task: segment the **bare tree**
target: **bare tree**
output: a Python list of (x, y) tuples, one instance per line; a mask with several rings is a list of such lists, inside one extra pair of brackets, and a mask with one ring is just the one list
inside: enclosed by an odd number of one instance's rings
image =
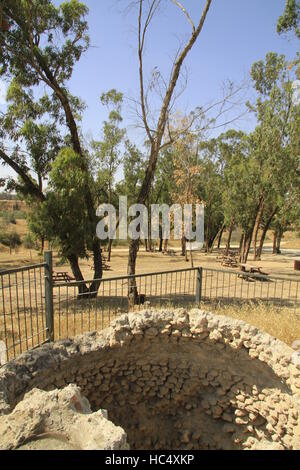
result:
[[(192, 28), (192, 33), (190, 37), (178, 53), (173, 65), (169, 81), (166, 85), (166, 89), (156, 125), (153, 130), (149, 124), (148, 113), (147, 99), (145, 91), (144, 76), (143, 59), (146, 35), (152, 20), (160, 4), (160, 0), (152, 0), (149, 4), (148, 10), (144, 13), (145, 0), (139, 0), (138, 4), (139, 8), (138, 19), (138, 47), (139, 69), (140, 93), (140, 102), (142, 121), (148, 137), (150, 145), (150, 154), (144, 178), (138, 198), (137, 203), (144, 204), (150, 189), (154, 175), (160, 150), (162, 147), (171, 143), (167, 141), (163, 142), (169, 118), (170, 107), (183, 64), (188, 54), (196, 42), (201, 32), (207, 16), (212, 0), (207, 0), (197, 27), (194, 24), (185, 8), (176, 0), (172, 0), (175, 5), (185, 14)], [(135, 275), (136, 261), (140, 240), (131, 240), (129, 248), (128, 265), (128, 275)], [(129, 285), (129, 298), (130, 304), (135, 304), (138, 299), (137, 287), (134, 281), (131, 281)]]

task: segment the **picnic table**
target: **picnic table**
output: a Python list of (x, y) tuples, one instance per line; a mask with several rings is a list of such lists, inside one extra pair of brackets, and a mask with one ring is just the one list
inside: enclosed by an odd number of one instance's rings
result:
[(229, 252), (228, 256), (224, 253), (221, 257), (216, 258), (220, 260), (221, 260), (221, 264), (222, 266), (231, 267), (233, 268), (238, 267), (238, 263), (237, 258), (235, 253)]
[(175, 250), (169, 249), (167, 251), (163, 251), (163, 255), (175, 256), (176, 254)]
[[(110, 266), (107, 262), (107, 257), (103, 254), (103, 250), (101, 249), (102, 268), (103, 271), (109, 271), (111, 270)], [(94, 269), (94, 264), (90, 264), (88, 265), (90, 269)]]
[(231, 257), (224, 257), (221, 262), (221, 264), (222, 266), (231, 267), (233, 268), (238, 267), (238, 264), (236, 259)]
[(62, 282), (68, 282), (75, 281), (75, 278), (71, 276), (66, 272), (57, 272), (53, 271), (52, 274), (52, 278), (55, 283)]
[(267, 277), (268, 273), (262, 271), (262, 267), (257, 266), (253, 266), (245, 264), (240, 264), (241, 270), (243, 272), (247, 272), (253, 274), (257, 274), (266, 275)]
[[(262, 272), (262, 267), (258, 266), (253, 266), (246, 264), (240, 264), (241, 271), (241, 274), (239, 274), (239, 277), (244, 279), (247, 280), (251, 280), (260, 279), (253, 276), (249, 276), (250, 273), (250, 275), (252, 274), (256, 275), (257, 274), (265, 276), (268, 276), (269, 274), (263, 271)], [(247, 273), (247, 276), (243, 275), (243, 273)]]

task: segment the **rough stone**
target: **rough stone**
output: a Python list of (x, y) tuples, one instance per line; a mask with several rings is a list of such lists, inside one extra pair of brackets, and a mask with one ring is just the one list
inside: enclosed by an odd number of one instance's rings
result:
[[(0, 372), (0, 441), (2, 446), (16, 448), (33, 429), (35, 433), (49, 433), (53, 436), (63, 431), (64, 440), (60, 445), (74, 445), (78, 448), (122, 448), (126, 446), (125, 431), (130, 449), (270, 449), (300, 449), (299, 395), (300, 383), (299, 370), (292, 360), (294, 350), (281, 342), (243, 322), (194, 309), (189, 312), (183, 309), (157, 312), (148, 309), (143, 312), (121, 316), (107, 329), (52, 344), (28, 352), (3, 367)], [(67, 399), (57, 398), (58, 402), (52, 399), (66, 393), (65, 383), (72, 383), (81, 386), (81, 409), (76, 409)], [(70, 434), (76, 423), (81, 423), (89, 442), (83, 445)], [(15, 420), (17, 415), (20, 424), (23, 418), (23, 430), (11, 434), (6, 431), (8, 420)], [(106, 429), (108, 441), (99, 439), (101, 425)], [(98, 429), (98, 435), (88, 431), (90, 423)], [(69, 418), (64, 418), (66, 429), (58, 418), (66, 413)], [(109, 422), (100, 410), (108, 409)], [(44, 416), (42, 425), (37, 409)], [(26, 410), (33, 409), (31, 418)], [(91, 402), (88, 412), (87, 401)], [(45, 409), (45, 400), (49, 402)]]
[(57, 448), (64, 449), (97, 450), (101, 449), (110, 450), (125, 450), (129, 448), (126, 439), (126, 434), (122, 428), (116, 426), (108, 420), (106, 411), (102, 410), (92, 413), (89, 402), (81, 393), (79, 388), (73, 384), (63, 389), (47, 392), (36, 389), (31, 390), (9, 415), (0, 416), (1, 439), (0, 444), (0, 450), (14, 450), (19, 448), (23, 450), (44, 449), (52, 449)]

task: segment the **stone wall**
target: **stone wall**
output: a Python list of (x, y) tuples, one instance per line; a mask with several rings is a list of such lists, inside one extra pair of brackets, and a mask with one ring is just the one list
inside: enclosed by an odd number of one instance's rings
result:
[(281, 342), (245, 323), (194, 309), (189, 312), (182, 309), (174, 311), (146, 311), (136, 314), (125, 315), (116, 320), (108, 329), (47, 345), (27, 353), (4, 367), (0, 373), (0, 413), (8, 414), (29, 390), (36, 387), (48, 391), (73, 383), (78, 385), (94, 411), (100, 408), (108, 410), (108, 417), (114, 424), (125, 429), (130, 449), (300, 449), (300, 366), (293, 363), (293, 350)]

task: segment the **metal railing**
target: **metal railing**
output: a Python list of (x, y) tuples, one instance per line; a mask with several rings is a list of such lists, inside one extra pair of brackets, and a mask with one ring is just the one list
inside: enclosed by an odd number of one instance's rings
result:
[(20, 268), (4, 270), (0, 271), (0, 321), (1, 363), (16, 357), (23, 352), (29, 349), (34, 348), (44, 343), (47, 339), (47, 331), (45, 315), (45, 275), (46, 263), (41, 263)]
[[(285, 307), (296, 313), (300, 313), (300, 278), (267, 276), (228, 270), (199, 267), (101, 279), (98, 291), (88, 295), (79, 293), (83, 284), (89, 288), (96, 280), (52, 283), (52, 257), (49, 251), (45, 256), (45, 262), (38, 265), (4, 271), (0, 271), (0, 339), (4, 342), (6, 349), (6, 359), (10, 360), (27, 349), (33, 348), (47, 341), (57, 340), (104, 328), (117, 316), (130, 310), (138, 311), (149, 306), (159, 308), (167, 307), (194, 306), (200, 305), (212, 311), (217, 304), (227, 305), (240, 304), (247, 302), (260, 302), (280, 308)], [(130, 305), (128, 294), (129, 286), (134, 281), (138, 293), (136, 305)]]

